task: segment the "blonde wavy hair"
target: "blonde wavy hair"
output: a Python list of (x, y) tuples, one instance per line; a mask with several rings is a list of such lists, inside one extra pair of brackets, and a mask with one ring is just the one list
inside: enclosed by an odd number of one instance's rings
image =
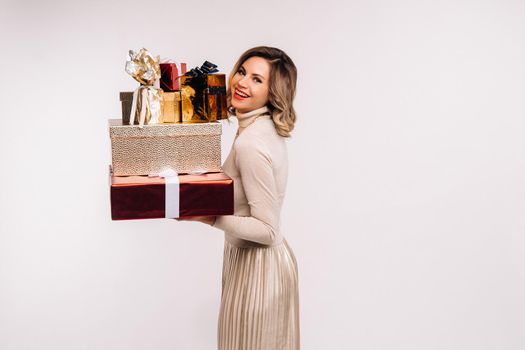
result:
[(228, 107), (233, 113), (231, 105), (231, 90), (230, 88), (233, 77), (245, 61), (252, 57), (260, 57), (266, 59), (270, 64), (269, 95), (268, 107), (271, 113), (277, 133), (284, 137), (290, 137), (296, 120), (296, 114), (293, 106), (293, 102), (295, 95), (297, 79), (297, 70), (295, 65), (289, 56), (283, 51), (277, 48), (264, 46), (259, 46), (248, 50), (242, 54), (236, 63), (229, 78), (227, 95)]

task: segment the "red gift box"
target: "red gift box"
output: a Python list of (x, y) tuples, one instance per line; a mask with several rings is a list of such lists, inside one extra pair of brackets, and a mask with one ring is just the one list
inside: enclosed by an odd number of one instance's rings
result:
[[(166, 198), (167, 188), (166, 179), (161, 177), (135, 176), (114, 176), (110, 175), (111, 214), (113, 220), (166, 218), (166, 202), (177, 200), (177, 198)], [(200, 175), (178, 175), (178, 183), (178, 213), (179, 217), (227, 215), (232, 215), (234, 210), (233, 203), (233, 180), (223, 173), (209, 173)]]
[(160, 87), (163, 91), (170, 92), (175, 91), (180, 89), (179, 77), (184, 75), (186, 72), (186, 63), (180, 63), (180, 72), (176, 63), (160, 63), (161, 76), (160, 79)]

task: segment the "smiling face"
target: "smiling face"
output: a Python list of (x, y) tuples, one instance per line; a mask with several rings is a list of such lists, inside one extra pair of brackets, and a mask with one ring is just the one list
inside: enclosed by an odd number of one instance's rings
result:
[(231, 105), (237, 112), (244, 113), (260, 108), (268, 104), (269, 96), (269, 92), (270, 64), (266, 59), (259, 57), (251, 57), (245, 61), (234, 75), (230, 81), (231, 101)]

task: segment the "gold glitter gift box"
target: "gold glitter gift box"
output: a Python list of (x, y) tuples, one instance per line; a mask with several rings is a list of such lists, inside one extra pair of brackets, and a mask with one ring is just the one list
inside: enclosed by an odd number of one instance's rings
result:
[(218, 122), (210, 123), (180, 124), (149, 124), (141, 128), (137, 125), (123, 125), (122, 119), (109, 119), (109, 131), (111, 140), (113, 172), (115, 176), (144, 175), (158, 174), (167, 168), (171, 168), (179, 173), (217, 172), (221, 171), (221, 141), (222, 125)]

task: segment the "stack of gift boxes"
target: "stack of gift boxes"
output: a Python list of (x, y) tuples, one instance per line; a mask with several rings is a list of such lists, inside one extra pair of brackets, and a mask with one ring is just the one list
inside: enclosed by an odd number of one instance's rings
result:
[[(217, 121), (227, 117), (225, 74), (217, 74), (217, 66), (207, 61), (201, 66), (186, 72), (186, 65), (169, 62), (161, 63), (158, 57), (154, 58), (147, 50), (130, 51), (130, 58), (126, 64), (126, 71), (141, 84), (134, 92), (121, 92), (122, 119), (109, 119), (109, 128), (112, 152), (112, 165), (110, 169), (110, 188), (112, 220), (183, 217), (233, 214), (233, 181), (221, 171), (221, 124)], [(154, 87), (159, 80), (160, 88)]]

